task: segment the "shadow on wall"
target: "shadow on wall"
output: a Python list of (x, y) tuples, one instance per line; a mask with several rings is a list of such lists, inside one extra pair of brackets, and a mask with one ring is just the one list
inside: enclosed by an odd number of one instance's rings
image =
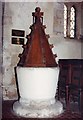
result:
[(16, 67), (14, 67), (15, 75), (16, 83), (17, 89), (18, 99), (19, 101), (20, 96), (18, 83), (17, 76)]

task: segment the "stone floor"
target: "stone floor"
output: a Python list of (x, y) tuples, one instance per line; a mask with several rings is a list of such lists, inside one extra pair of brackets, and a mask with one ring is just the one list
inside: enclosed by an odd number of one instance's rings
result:
[(73, 103), (71, 108), (73, 108), (74, 106), (75, 110), (72, 110), (72, 109), (69, 111), (68, 112), (65, 108), (65, 104), (64, 107), (64, 113), (63, 113), (60, 115), (54, 118), (23, 118), (15, 115), (13, 111), (12, 110), (12, 106), (15, 101), (14, 100), (12, 101), (3, 101), (2, 108), (2, 120), (30, 120), (28, 119), (32, 120), (30, 119), (34, 120), (32, 119), (37, 120), (43, 119), (44, 120), (44, 119), (47, 120), (45, 119), (50, 120), (52, 119), (57, 120), (83, 120), (83, 115), (79, 113), (77, 107), (74, 105), (73, 107)]

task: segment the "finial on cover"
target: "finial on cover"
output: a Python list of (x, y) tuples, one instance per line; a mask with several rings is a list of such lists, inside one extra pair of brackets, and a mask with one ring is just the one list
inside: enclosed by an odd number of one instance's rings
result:
[(43, 19), (42, 15), (43, 17), (43, 12), (39, 12), (41, 11), (40, 7), (36, 7), (35, 12), (32, 13), (33, 19), (33, 23), (37, 23), (39, 20), (42, 24), (43, 23)]

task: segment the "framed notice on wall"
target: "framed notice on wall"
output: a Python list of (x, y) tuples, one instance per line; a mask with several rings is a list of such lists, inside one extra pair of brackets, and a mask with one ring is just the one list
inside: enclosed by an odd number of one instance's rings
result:
[(12, 44), (23, 45), (25, 40), (25, 31), (23, 30), (12, 29), (12, 41), (11, 39)]

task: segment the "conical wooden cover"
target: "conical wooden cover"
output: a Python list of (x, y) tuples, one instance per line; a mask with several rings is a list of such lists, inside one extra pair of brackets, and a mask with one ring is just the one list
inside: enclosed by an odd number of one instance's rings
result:
[(33, 25), (29, 28), (31, 29), (31, 33), (28, 35), (27, 36), (27, 40), (28, 38), (26, 45), (23, 46), (24, 49), (23, 52), (20, 56), (20, 62), (19, 60), (18, 66), (29, 67), (56, 67), (57, 65), (57, 63), (56, 62), (53, 54), (49, 44), (48, 41), (48, 37), (45, 33), (44, 28), (45, 30), (45, 26), (43, 24), (43, 12), (40, 12), (40, 8), (38, 7), (34, 10), (36, 11), (32, 13), (33, 19)]

